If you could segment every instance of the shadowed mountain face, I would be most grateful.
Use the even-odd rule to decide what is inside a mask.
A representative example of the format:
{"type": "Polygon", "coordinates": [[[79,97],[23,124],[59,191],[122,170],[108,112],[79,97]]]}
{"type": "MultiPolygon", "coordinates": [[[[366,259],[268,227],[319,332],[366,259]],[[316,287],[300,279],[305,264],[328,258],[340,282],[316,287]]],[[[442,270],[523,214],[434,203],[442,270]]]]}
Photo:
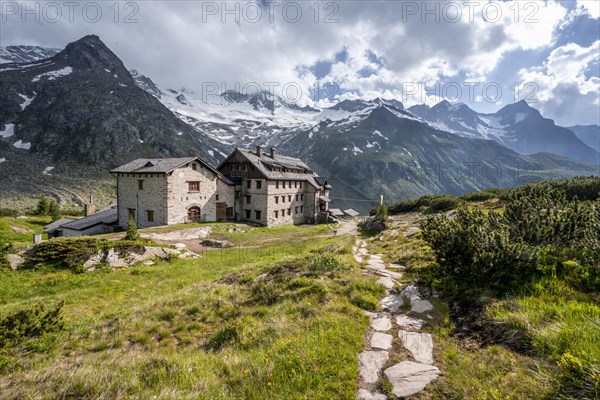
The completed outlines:
{"type": "Polygon", "coordinates": [[[42,172],[52,166],[52,176],[78,176],[95,175],[107,177],[110,169],[137,157],[198,155],[213,162],[217,161],[214,156],[216,150],[224,147],[196,130],[176,117],[151,94],[139,88],[129,72],[118,57],[95,36],[87,36],[71,44],[51,58],[28,63],[9,63],[0,65],[0,136],[0,153],[5,162],[0,163],[2,184],[8,191],[22,190],[22,182],[28,182],[34,191],[40,177],[44,181],[51,179],[42,172]]]}
{"type": "Polygon", "coordinates": [[[583,142],[590,147],[600,152],[600,126],[596,125],[590,125],[584,126],[580,125],[576,125],[568,128],[570,130],[583,142]]]}
{"type": "Polygon", "coordinates": [[[462,136],[491,139],[496,141],[522,154],[530,154],[540,152],[549,152],[596,165],[600,163],[600,155],[597,149],[591,147],[581,140],[570,129],[557,126],[554,121],[543,117],[537,110],[531,107],[524,101],[508,105],[493,114],[481,114],[476,112],[463,103],[452,104],[447,101],[443,101],[432,108],[425,105],[412,106],[409,111],[425,120],[435,127],[453,132],[462,136]]]}
{"type": "MultiPolygon", "coordinates": [[[[422,105],[405,109],[401,102],[392,99],[346,100],[321,110],[296,105],[265,92],[246,94],[229,91],[202,101],[191,92],[162,89],[149,78],[127,68],[96,36],[87,36],[45,59],[43,50],[28,51],[30,62],[0,64],[0,182],[4,193],[71,191],[110,177],[106,171],[138,157],[199,156],[214,164],[236,146],[264,145],[278,147],[280,153],[301,157],[334,185],[332,206],[367,211],[384,194],[386,199],[409,198],[431,193],[458,194],[489,187],[505,187],[552,177],[598,174],[598,166],[547,153],[525,155],[519,153],[551,152],[593,162],[597,153],[578,139],[572,131],[557,126],[525,103],[516,103],[493,114],[479,114],[463,104],[441,103],[433,107],[422,105]]],[[[15,48],[12,53],[28,53],[15,48]]]]}
{"type": "Polygon", "coordinates": [[[414,198],[424,194],[439,193],[461,194],[489,187],[507,187],[552,177],[597,174],[599,169],[591,165],[547,153],[540,153],[528,156],[520,154],[501,145],[494,141],[464,137],[436,129],[416,118],[407,116],[390,107],[382,105],[370,112],[364,119],[347,124],[324,122],[316,129],[301,133],[281,145],[282,151],[306,159],[323,175],[327,175],[335,189],[336,206],[356,208],[364,212],[374,205],[381,194],[387,199],[414,198]]]}

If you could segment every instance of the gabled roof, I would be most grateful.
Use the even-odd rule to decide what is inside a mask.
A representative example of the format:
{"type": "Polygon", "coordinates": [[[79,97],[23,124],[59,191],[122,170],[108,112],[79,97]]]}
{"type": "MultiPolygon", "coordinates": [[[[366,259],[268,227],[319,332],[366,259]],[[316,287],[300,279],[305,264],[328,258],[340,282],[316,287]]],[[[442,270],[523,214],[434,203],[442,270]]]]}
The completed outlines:
{"type": "Polygon", "coordinates": [[[110,171],[112,173],[168,173],[173,171],[176,169],[188,164],[193,161],[197,161],[214,173],[228,184],[233,184],[230,180],[225,177],[218,171],[205,161],[198,157],[185,157],[183,158],[140,158],[118,167],[110,171]]]}
{"type": "Polygon", "coordinates": [[[347,209],[343,211],[345,214],[351,217],[355,217],[359,215],[359,212],[353,209],[347,209]]]}
{"type": "Polygon", "coordinates": [[[43,227],[44,232],[48,233],[61,228],[61,226],[65,224],[76,220],[77,219],[69,218],[61,218],[43,227]]]}
{"type": "Polygon", "coordinates": [[[90,216],[78,219],[67,223],[62,225],[61,228],[64,228],[76,230],[84,230],[91,227],[101,224],[110,224],[118,222],[117,205],[112,205],[90,216]]]}
{"type": "Polygon", "coordinates": [[[325,180],[325,178],[321,178],[300,159],[276,154],[275,157],[271,157],[269,153],[265,153],[260,157],[254,152],[250,150],[241,148],[236,148],[228,157],[219,164],[218,169],[225,165],[234,154],[239,153],[243,155],[260,173],[270,180],[298,180],[307,181],[316,188],[322,187],[322,185],[316,179],[325,180]],[[296,169],[304,171],[306,173],[286,172],[282,172],[290,169],[296,169]],[[280,168],[282,171],[275,171],[274,168],[280,168]]]}

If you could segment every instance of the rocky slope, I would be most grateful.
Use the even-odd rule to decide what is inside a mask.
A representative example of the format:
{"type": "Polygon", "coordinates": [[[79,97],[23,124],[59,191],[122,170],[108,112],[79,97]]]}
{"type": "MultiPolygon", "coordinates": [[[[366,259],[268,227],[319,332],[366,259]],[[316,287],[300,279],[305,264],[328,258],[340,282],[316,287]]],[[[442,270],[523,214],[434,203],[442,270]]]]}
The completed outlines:
{"type": "Polygon", "coordinates": [[[198,155],[214,163],[218,160],[213,154],[224,147],[176,117],[154,96],[138,87],[134,79],[117,56],[105,46],[97,36],[87,36],[71,44],[51,58],[28,63],[9,63],[0,65],[0,133],[1,185],[6,192],[34,191],[52,180],[54,185],[68,185],[71,177],[91,176],[109,178],[108,170],[137,157],[198,155]]]}

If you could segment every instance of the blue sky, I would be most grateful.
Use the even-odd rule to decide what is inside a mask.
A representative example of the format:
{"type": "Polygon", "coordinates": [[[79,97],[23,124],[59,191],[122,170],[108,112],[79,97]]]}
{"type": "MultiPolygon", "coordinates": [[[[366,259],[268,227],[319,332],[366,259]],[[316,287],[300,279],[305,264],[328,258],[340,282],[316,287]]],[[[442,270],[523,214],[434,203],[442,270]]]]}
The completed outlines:
{"type": "Polygon", "coordinates": [[[58,1],[60,15],[40,1],[1,2],[0,45],[34,44],[61,48],[87,34],[96,34],[131,68],[136,68],[163,87],[186,88],[198,94],[211,82],[227,89],[245,86],[271,88],[274,93],[286,97],[286,87],[301,92],[300,103],[322,105],[345,98],[395,97],[407,105],[425,102],[431,106],[443,98],[462,101],[478,111],[491,112],[517,100],[526,99],[546,116],[563,125],[600,123],[600,14],[600,1],[502,1],[479,0],[468,7],[464,1],[309,1],[255,1],[225,2],[197,1],[79,2],[72,14],[58,1]],[[100,4],[101,16],[96,18],[95,5],[100,4]]]}

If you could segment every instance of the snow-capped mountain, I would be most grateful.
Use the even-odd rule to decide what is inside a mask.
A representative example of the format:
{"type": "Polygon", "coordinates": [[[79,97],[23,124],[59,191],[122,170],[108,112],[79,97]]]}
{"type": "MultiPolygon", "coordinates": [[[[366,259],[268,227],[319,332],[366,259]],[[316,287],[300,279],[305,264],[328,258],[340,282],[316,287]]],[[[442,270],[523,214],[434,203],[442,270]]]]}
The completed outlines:
{"type": "Polygon", "coordinates": [[[545,118],[534,108],[523,101],[508,105],[493,114],[478,113],[463,103],[451,103],[447,101],[443,101],[432,107],[418,105],[410,107],[409,111],[420,117],[434,127],[466,137],[489,139],[493,140],[523,154],[530,154],[542,152],[548,152],[568,157],[597,165],[600,161],[600,153],[583,142],[570,130],[556,125],[553,120],[545,118]]]}
{"type": "Polygon", "coordinates": [[[57,54],[62,49],[33,46],[17,45],[19,46],[14,46],[0,47],[0,63],[20,63],[31,62],[49,58],[57,54]]]}
{"type": "Polygon", "coordinates": [[[523,102],[507,106],[493,114],[479,114],[463,104],[441,103],[431,108],[424,105],[406,108],[396,99],[345,100],[320,109],[293,104],[267,92],[247,94],[231,91],[205,97],[184,89],[178,90],[163,88],[135,70],[127,70],[120,59],[95,36],[86,36],[50,58],[43,58],[44,51],[30,52],[30,62],[0,64],[0,105],[0,179],[3,189],[13,192],[71,190],[93,176],[109,180],[108,169],[136,157],[198,155],[215,164],[234,148],[261,145],[278,147],[281,152],[305,160],[334,185],[333,206],[354,208],[364,212],[377,202],[380,193],[389,198],[404,198],[441,192],[457,194],[488,187],[509,186],[545,178],[598,173],[597,152],[585,145],[569,130],[559,127],[523,102]],[[585,160],[592,165],[548,153],[527,155],[539,151],[547,151],[585,160]]]}

